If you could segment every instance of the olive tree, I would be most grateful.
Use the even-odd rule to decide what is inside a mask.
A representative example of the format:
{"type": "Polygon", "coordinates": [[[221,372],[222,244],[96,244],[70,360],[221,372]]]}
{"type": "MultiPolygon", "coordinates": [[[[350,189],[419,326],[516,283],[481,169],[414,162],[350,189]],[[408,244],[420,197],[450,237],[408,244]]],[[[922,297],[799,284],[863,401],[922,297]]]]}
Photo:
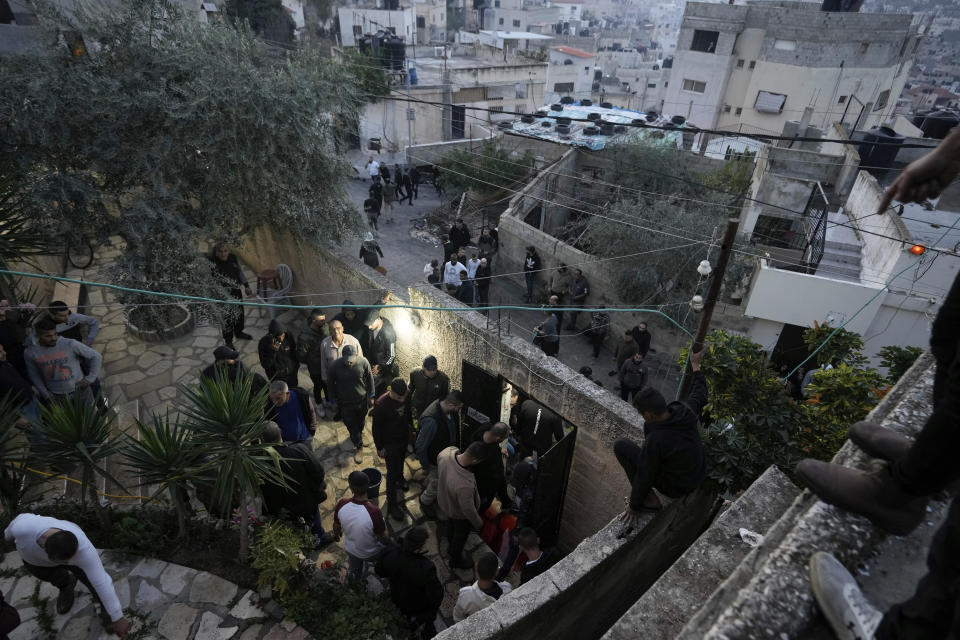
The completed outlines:
{"type": "MultiPolygon", "coordinates": [[[[63,15],[47,0],[38,0],[38,16],[47,36],[43,45],[25,54],[5,58],[0,65],[0,126],[5,145],[0,145],[0,162],[11,162],[40,186],[31,194],[35,210],[50,229],[69,227],[122,236],[126,249],[113,274],[116,283],[141,290],[222,296],[197,248],[203,238],[233,239],[264,225],[290,230],[303,243],[333,245],[358,228],[359,219],[344,187],[351,168],[336,147],[334,119],[354,115],[384,87],[370,81],[370,73],[354,61],[336,62],[306,48],[280,53],[256,37],[245,23],[201,24],[165,0],[136,0],[111,4],[108,12],[79,2],[74,14],[63,15]]],[[[124,302],[138,305],[148,298],[128,293],[124,302]]]]}

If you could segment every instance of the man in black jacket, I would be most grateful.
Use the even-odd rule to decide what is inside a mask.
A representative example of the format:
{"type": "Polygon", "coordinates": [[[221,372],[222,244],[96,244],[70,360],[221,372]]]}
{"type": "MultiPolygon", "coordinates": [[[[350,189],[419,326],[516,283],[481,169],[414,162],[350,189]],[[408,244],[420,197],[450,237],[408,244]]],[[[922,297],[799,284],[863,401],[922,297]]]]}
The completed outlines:
{"type": "Polygon", "coordinates": [[[407,416],[408,406],[406,401],[407,385],[402,379],[396,378],[390,384],[388,390],[377,398],[371,411],[373,440],[378,456],[385,460],[387,473],[386,484],[388,515],[397,520],[403,520],[404,516],[397,499],[397,489],[403,485],[404,463],[408,440],[408,420],[407,416]]]}
{"type": "Polygon", "coordinates": [[[706,378],[700,369],[704,348],[690,355],[690,365],[693,372],[691,391],[685,400],[667,403],[661,393],[648,386],[634,397],[633,404],[644,420],[644,441],[642,447],[625,438],[618,439],[614,444],[614,452],[632,485],[628,507],[621,516],[625,532],[634,529],[641,511],[656,511],[663,507],[653,488],[670,498],[679,498],[695,490],[705,477],[706,467],[703,447],[698,427],[699,416],[708,399],[706,378]]]}
{"type": "Polygon", "coordinates": [[[450,392],[445,398],[431,403],[419,418],[419,431],[415,445],[416,454],[427,476],[425,487],[420,497],[420,503],[426,514],[433,511],[437,498],[438,475],[437,464],[437,457],[440,451],[450,446],[459,446],[460,422],[460,412],[464,403],[461,393],[455,390],[450,392]]]}
{"type": "Polygon", "coordinates": [[[411,409],[408,415],[412,424],[413,419],[418,418],[432,402],[445,398],[448,394],[450,389],[448,376],[438,368],[438,362],[435,356],[429,355],[423,360],[421,368],[411,371],[409,378],[407,400],[411,409]]]}
{"type": "Polygon", "coordinates": [[[647,325],[645,322],[641,322],[631,330],[631,333],[638,346],[638,350],[645,360],[649,351],[652,338],[652,334],[647,329],[647,325]]]}
{"type": "Polygon", "coordinates": [[[448,234],[449,240],[453,245],[453,252],[456,253],[460,248],[468,246],[471,241],[471,235],[468,227],[462,218],[458,218],[455,223],[450,229],[448,234]]]}
{"type": "Polygon", "coordinates": [[[362,436],[367,410],[372,407],[375,395],[373,374],[369,362],[357,352],[357,348],[349,343],[342,348],[343,356],[335,361],[328,376],[327,382],[330,401],[338,406],[337,412],[341,417],[356,448],[353,460],[359,464],[362,460],[360,451],[364,445],[362,436]]]}
{"type": "Polygon", "coordinates": [[[555,442],[562,439],[564,435],[563,422],[559,416],[534,400],[528,399],[517,405],[519,394],[514,387],[511,397],[511,425],[515,431],[518,442],[518,454],[522,459],[535,453],[541,457],[555,442]]]}
{"type": "Polygon", "coordinates": [[[265,512],[278,517],[284,509],[295,522],[301,518],[310,526],[315,548],[320,548],[334,541],[333,536],[325,531],[322,525],[319,504],[327,499],[325,488],[325,473],[319,459],[308,443],[304,442],[285,444],[281,442],[281,430],[275,422],[267,422],[262,436],[265,444],[272,444],[275,451],[283,459],[282,463],[284,474],[289,485],[289,489],[267,482],[262,487],[265,512]]]}
{"type": "Polygon", "coordinates": [[[524,272],[526,288],[526,295],[523,302],[531,303],[533,297],[536,274],[541,270],[542,262],[534,246],[531,245],[526,247],[526,254],[524,260],[524,272]]]}
{"type": "MultiPolygon", "coordinates": [[[[218,372],[222,372],[230,382],[235,383],[238,378],[251,374],[239,359],[239,352],[227,346],[219,346],[213,351],[214,363],[202,369],[201,376],[215,380],[218,372]]],[[[267,380],[258,373],[253,373],[251,393],[255,394],[268,384],[267,380]]]]}
{"type": "Polygon", "coordinates": [[[299,387],[298,377],[299,363],[296,356],[296,342],[294,337],[278,320],[274,319],[270,321],[268,333],[259,341],[258,350],[261,365],[266,373],[268,378],[272,380],[282,380],[290,387],[299,387]]]}
{"type": "Polygon", "coordinates": [[[391,599],[397,607],[408,619],[413,636],[426,640],[436,635],[434,624],[444,593],[434,565],[424,554],[423,548],[429,536],[425,528],[418,526],[408,530],[398,546],[389,547],[377,561],[375,568],[376,574],[389,579],[391,599]]]}
{"type": "Polygon", "coordinates": [[[399,373],[396,355],[396,332],[388,319],[381,317],[379,309],[374,308],[367,311],[364,324],[366,328],[367,343],[361,342],[364,353],[370,363],[374,377],[376,396],[382,395],[387,386],[399,373]]]}
{"type": "Polygon", "coordinates": [[[504,422],[498,422],[493,424],[487,423],[477,429],[473,436],[473,441],[481,442],[485,449],[485,455],[481,462],[472,467],[477,483],[477,487],[480,498],[480,506],[478,510],[482,515],[492,503],[494,498],[499,498],[501,505],[501,511],[510,507],[510,500],[507,491],[504,466],[504,454],[501,444],[509,436],[509,428],[504,422]]]}

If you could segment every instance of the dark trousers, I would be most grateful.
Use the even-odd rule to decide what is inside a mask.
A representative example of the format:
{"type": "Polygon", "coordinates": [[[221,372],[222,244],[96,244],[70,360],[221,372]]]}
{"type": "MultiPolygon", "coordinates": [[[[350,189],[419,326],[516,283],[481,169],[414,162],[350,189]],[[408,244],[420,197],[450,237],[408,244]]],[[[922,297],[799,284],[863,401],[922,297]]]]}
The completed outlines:
{"type": "Polygon", "coordinates": [[[329,392],[327,391],[326,382],[320,374],[316,374],[310,373],[310,378],[314,385],[313,389],[314,399],[318,406],[322,401],[321,396],[325,393],[329,401],[329,392]]]}
{"type": "Polygon", "coordinates": [[[956,464],[955,452],[960,448],[960,430],[957,426],[960,421],[960,330],[960,276],[954,282],[933,324],[931,332],[931,349],[937,361],[933,395],[934,409],[907,455],[892,466],[893,475],[909,491],[918,495],[928,495],[941,490],[954,480],[960,477],[960,465],[956,464]]]}
{"type": "Polygon", "coordinates": [[[635,388],[627,387],[622,384],[620,392],[621,398],[625,401],[630,401],[631,397],[637,393],[641,388],[635,388]]]}
{"type": "MultiPolygon", "coordinates": [[[[222,320],[222,335],[225,343],[232,344],[235,336],[243,331],[245,324],[244,311],[242,305],[229,305],[221,307],[223,315],[222,320]]],[[[242,300],[242,295],[240,290],[230,290],[231,297],[238,300],[242,300]]]]}
{"type": "Polygon", "coordinates": [[[342,420],[349,432],[350,438],[354,445],[359,446],[362,441],[362,433],[365,425],[365,421],[367,410],[367,404],[365,400],[348,402],[341,404],[340,409],[342,420]]]}
{"type": "Polygon", "coordinates": [[[528,302],[532,301],[535,278],[535,272],[525,272],[526,296],[528,302]]]}
{"type": "Polygon", "coordinates": [[[480,505],[477,511],[482,515],[489,508],[492,503],[494,498],[499,498],[504,505],[509,499],[506,488],[505,476],[501,475],[499,478],[489,477],[477,478],[478,482],[478,491],[480,498],[480,505]]]}
{"type": "Polygon", "coordinates": [[[605,335],[602,333],[599,334],[595,333],[591,333],[590,338],[592,344],[593,350],[593,354],[594,358],[599,357],[600,353],[604,340],[605,335]]]}
{"type": "Polygon", "coordinates": [[[895,640],[935,638],[960,638],[960,500],[954,498],[946,520],[933,539],[927,558],[928,572],[920,581],[914,594],[909,600],[894,606],[886,613],[874,636],[878,640],[895,640]]]}
{"type": "Polygon", "coordinates": [[[470,521],[461,519],[451,519],[446,521],[441,521],[441,525],[444,527],[449,538],[448,554],[451,559],[458,560],[463,556],[463,550],[471,529],[470,521]]]}
{"type": "Polygon", "coordinates": [[[397,499],[397,491],[404,478],[404,462],[406,455],[406,443],[387,444],[385,458],[387,475],[386,480],[387,504],[389,508],[393,506],[399,506],[397,499]]]}
{"type": "MultiPolygon", "coordinates": [[[[614,452],[617,459],[626,474],[631,486],[639,471],[642,460],[642,447],[628,439],[620,438],[614,442],[614,452]]],[[[691,490],[663,484],[654,479],[654,487],[666,496],[673,498],[680,498],[691,490]]],[[[634,495],[634,489],[631,488],[630,505],[641,505],[646,495],[634,495]]]]}
{"type": "MultiPolygon", "coordinates": [[[[959,276],[954,282],[932,326],[930,345],[937,362],[933,392],[934,409],[906,456],[892,465],[892,474],[908,491],[920,495],[928,495],[941,490],[960,476],[960,470],[953,454],[960,446],[960,369],[960,280],[959,276]]],[[[934,538],[928,556],[928,572],[921,580],[913,597],[888,610],[876,632],[876,638],[883,639],[960,637],[960,501],[954,499],[946,520],[934,538]]]]}
{"type": "Polygon", "coordinates": [[[543,340],[540,346],[543,352],[547,355],[556,357],[559,351],[560,340],[552,341],[543,340]]]}
{"type": "Polygon", "coordinates": [[[402,204],[403,200],[406,199],[411,207],[413,204],[413,200],[414,192],[412,186],[406,186],[406,195],[400,199],[399,204],[402,204]]]}
{"type": "Polygon", "coordinates": [[[103,605],[98,594],[90,582],[84,571],[79,567],[68,565],[60,565],[53,567],[39,566],[28,563],[24,561],[23,565],[26,570],[35,577],[40,580],[51,584],[58,589],[63,589],[68,583],[71,572],[82,584],[84,584],[102,609],[103,605]]]}
{"type": "Polygon", "coordinates": [[[483,287],[479,286],[477,288],[477,303],[481,305],[487,305],[489,301],[489,285],[483,287]]]}

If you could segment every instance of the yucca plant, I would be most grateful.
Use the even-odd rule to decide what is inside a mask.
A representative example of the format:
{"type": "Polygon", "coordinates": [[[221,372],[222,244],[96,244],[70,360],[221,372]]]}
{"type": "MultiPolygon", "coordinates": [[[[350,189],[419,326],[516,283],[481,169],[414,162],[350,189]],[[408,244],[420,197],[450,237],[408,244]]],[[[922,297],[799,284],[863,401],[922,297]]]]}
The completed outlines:
{"type": "Polygon", "coordinates": [[[261,494],[260,486],[266,482],[287,486],[280,464],[281,459],[272,447],[261,442],[265,422],[264,415],[267,399],[267,389],[252,394],[252,375],[248,373],[239,376],[232,382],[219,371],[213,379],[203,377],[197,386],[180,386],[184,399],[181,411],[185,418],[185,425],[193,434],[193,441],[207,458],[213,478],[212,498],[221,510],[220,516],[226,518],[235,502],[239,499],[240,513],[240,560],[246,562],[249,544],[247,503],[261,494]]]}
{"type": "Polygon", "coordinates": [[[129,434],[125,434],[124,465],[139,474],[142,485],[159,485],[152,498],[166,490],[177,514],[178,536],[181,541],[186,540],[187,482],[205,469],[200,451],[194,442],[193,431],[187,428],[177,419],[171,419],[169,414],[163,417],[153,414],[151,424],[136,423],[139,439],[129,434]]]}
{"type": "Polygon", "coordinates": [[[0,399],[0,501],[6,514],[11,518],[15,515],[22,495],[22,484],[26,462],[26,450],[18,425],[21,416],[10,392],[0,399]]]}
{"type": "Polygon", "coordinates": [[[32,448],[32,455],[40,461],[60,470],[76,466],[80,466],[81,504],[85,507],[87,496],[93,502],[104,530],[109,530],[111,523],[108,509],[98,499],[96,487],[96,477],[103,477],[123,489],[122,485],[105,467],[104,462],[107,457],[121,452],[122,438],[111,438],[115,413],[100,408],[78,396],[68,399],[40,407],[40,420],[34,427],[38,437],[32,448]]]}

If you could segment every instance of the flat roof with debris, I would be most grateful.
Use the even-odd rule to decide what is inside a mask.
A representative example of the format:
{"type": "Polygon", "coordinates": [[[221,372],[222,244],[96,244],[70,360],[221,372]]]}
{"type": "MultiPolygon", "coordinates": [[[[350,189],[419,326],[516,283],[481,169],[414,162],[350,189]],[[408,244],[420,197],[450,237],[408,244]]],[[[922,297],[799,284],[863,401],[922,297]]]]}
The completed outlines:
{"type": "Polygon", "coordinates": [[[547,140],[561,144],[584,147],[593,150],[601,150],[608,144],[614,142],[642,141],[655,146],[667,146],[682,148],[685,124],[679,124],[675,130],[653,129],[638,125],[642,123],[659,127],[672,124],[671,117],[658,114],[651,121],[645,112],[615,107],[605,107],[575,103],[562,105],[562,111],[553,110],[552,106],[545,106],[536,113],[514,121],[502,121],[498,125],[504,132],[547,140]],[[557,131],[557,117],[571,117],[568,131],[557,131]],[[590,114],[599,114],[599,120],[595,123],[580,121],[590,118],[590,114]],[[602,123],[608,124],[607,131],[612,127],[612,134],[603,134],[602,123]]]}

